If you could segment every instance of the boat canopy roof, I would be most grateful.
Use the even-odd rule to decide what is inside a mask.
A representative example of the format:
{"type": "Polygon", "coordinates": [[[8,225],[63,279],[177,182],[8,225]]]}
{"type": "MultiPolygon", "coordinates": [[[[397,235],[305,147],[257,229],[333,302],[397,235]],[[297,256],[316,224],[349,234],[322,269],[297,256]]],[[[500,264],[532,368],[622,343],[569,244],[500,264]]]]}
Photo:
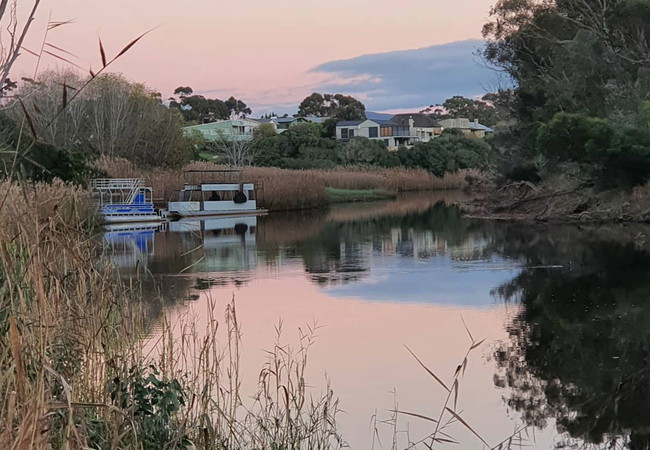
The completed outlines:
{"type": "Polygon", "coordinates": [[[211,183],[191,184],[189,183],[184,185],[183,191],[201,191],[205,192],[220,191],[240,191],[240,186],[243,191],[250,191],[254,190],[254,183],[211,183]]]}

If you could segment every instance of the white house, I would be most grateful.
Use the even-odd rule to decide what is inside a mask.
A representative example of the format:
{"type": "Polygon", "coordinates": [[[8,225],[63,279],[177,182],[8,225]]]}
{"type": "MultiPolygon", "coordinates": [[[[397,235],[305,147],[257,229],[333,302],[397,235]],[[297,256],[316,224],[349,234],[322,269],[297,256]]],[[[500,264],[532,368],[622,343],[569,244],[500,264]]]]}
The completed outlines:
{"type": "Polygon", "coordinates": [[[366,119],[367,120],[347,121],[341,121],[336,124],[336,136],[337,140],[346,141],[355,137],[364,137],[375,140],[381,140],[390,148],[394,148],[412,145],[418,138],[410,133],[408,125],[399,125],[390,120],[376,119],[372,120],[366,119]]]}
{"type": "Polygon", "coordinates": [[[403,114],[398,114],[392,117],[390,120],[398,125],[408,125],[411,136],[415,136],[421,142],[427,142],[437,137],[441,134],[443,128],[441,124],[436,121],[428,115],[423,113],[405,113],[403,114]]]}
{"type": "Polygon", "coordinates": [[[466,118],[453,118],[441,120],[438,122],[446,129],[459,129],[466,137],[480,138],[484,138],[486,134],[493,133],[494,130],[486,126],[479,123],[477,119],[471,121],[466,118]]]}
{"type": "Polygon", "coordinates": [[[249,119],[233,119],[229,120],[222,120],[208,123],[185,127],[183,129],[184,134],[189,135],[199,133],[205,139],[209,141],[225,140],[230,141],[250,140],[253,136],[253,130],[261,124],[257,121],[249,119]]]}

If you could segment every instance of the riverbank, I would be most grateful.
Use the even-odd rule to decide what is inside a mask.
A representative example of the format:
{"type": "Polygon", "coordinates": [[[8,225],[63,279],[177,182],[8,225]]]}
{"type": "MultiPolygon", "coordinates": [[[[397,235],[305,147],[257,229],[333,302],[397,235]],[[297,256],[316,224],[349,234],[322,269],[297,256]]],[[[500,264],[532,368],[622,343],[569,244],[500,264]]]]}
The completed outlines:
{"type": "MultiPolygon", "coordinates": [[[[282,211],[321,208],[333,202],[344,201],[355,201],[368,196],[368,200],[389,198],[400,192],[430,191],[437,190],[463,190],[482,178],[481,173],[474,170],[464,170],[441,177],[437,177],[423,170],[398,168],[388,169],[374,169],[347,167],[328,170],[295,170],[261,167],[244,167],[242,171],[244,179],[255,182],[258,189],[258,202],[260,206],[271,211],[282,211]],[[368,195],[368,191],[374,191],[374,195],[368,195]],[[327,189],[334,190],[332,194],[327,189]]],[[[158,206],[165,207],[166,203],[184,183],[184,170],[218,170],[226,167],[206,162],[195,162],[179,170],[159,169],[144,170],[123,159],[102,158],[96,164],[96,168],[110,177],[123,177],[127,178],[144,177],[148,186],[153,188],[155,200],[158,206]]]]}
{"type": "Polygon", "coordinates": [[[650,223],[650,183],[636,187],[630,190],[619,189],[607,190],[599,190],[593,184],[566,177],[558,176],[541,183],[521,182],[509,183],[493,188],[476,198],[461,204],[467,216],[501,220],[518,220],[523,221],[593,223],[628,222],[650,223]]]}

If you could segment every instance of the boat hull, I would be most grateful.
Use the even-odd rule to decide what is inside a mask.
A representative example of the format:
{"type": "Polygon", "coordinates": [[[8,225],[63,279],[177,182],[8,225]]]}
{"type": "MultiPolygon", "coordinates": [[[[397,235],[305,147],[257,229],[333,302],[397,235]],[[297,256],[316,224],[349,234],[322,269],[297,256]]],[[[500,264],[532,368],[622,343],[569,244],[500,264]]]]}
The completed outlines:
{"type": "Polygon", "coordinates": [[[255,200],[250,200],[244,203],[236,203],[233,201],[194,201],[168,202],[168,215],[179,217],[200,217],[221,216],[244,215],[253,215],[266,214],[265,210],[258,209],[255,200]]]}
{"type": "Polygon", "coordinates": [[[165,219],[156,214],[145,214],[139,215],[135,214],[127,215],[117,215],[103,214],[102,217],[104,223],[112,224],[123,223],[141,223],[160,222],[165,220],[165,219]]]}
{"type": "Polygon", "coordinates": [[[188,210],[174,211],[169,211],[167,216],[174,217],[188,218],[197,217],[215,217],[224,216],[228,217],[237,216],[254,216],[263,215],[267,214],[268,210],[258,209],[253,210],[235,210],[229,211],[225,210],[221,211],[192,211],[188,210]]]}

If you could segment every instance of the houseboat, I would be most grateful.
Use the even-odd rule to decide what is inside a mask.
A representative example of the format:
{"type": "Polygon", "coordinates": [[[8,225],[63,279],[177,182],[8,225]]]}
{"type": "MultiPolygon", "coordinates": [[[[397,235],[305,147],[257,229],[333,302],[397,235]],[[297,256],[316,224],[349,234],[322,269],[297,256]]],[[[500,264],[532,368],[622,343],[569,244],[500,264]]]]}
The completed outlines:
{"type": "Polygon", "coordinates": [[[190,217],[225,216],[257,215],[266,213],[266,210],[258,208],[256,189],[254,183],[242,181],[240,170],[191,170],[184,173],[187,180],[193,178],[196,181],[186,181],[183,188],[177,192],[177,200],[168,202],[168,216],[185,218],[190,217]]]}
{"type": "Polygon", "coordinates": [[[95,204],[104,221],[109,224],[122,223],[133,223],[156,222],[164,220],[158,212],[154,209],[152,189],[145,186],[144,179],[140,178],[113,178],[109,179],[93,179],[91,183],[95,204]]]}

